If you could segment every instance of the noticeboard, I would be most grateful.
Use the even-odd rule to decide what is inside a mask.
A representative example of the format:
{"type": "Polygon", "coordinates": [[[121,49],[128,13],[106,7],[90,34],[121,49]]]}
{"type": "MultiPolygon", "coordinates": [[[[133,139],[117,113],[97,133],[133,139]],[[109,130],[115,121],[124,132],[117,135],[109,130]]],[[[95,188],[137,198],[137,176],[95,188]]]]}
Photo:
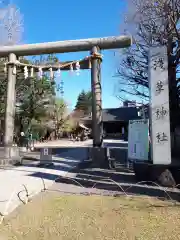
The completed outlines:
{"type": "Polygon", "coordinates": [[[141,160],[146,161],[148,160],[149,146],[149,122],[147,119],[144,119],[140,120],[131,120],[129,121],[128,138],[128,159],[133,160],[141,160]]]}

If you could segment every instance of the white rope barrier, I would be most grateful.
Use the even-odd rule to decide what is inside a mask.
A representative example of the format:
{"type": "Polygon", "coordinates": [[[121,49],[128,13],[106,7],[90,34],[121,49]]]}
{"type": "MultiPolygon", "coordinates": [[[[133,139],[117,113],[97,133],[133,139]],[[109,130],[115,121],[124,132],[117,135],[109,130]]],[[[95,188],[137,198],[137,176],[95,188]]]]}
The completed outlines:
{"type": "MultiPolygon", "coordinates": [[[[124,182],[122,187],[121,184],[110,178],[102,178],[101,181],[109,181],[105,183],[111,182],[118,186],[120,190],[120,192],[124,194],[127,197],[135,197],[139,196],[137,194],[133,195],[129,193],[129,190],[134,187],[136,187],[139,185],[145,186],[146,187],[150,187],[146,184],[149,183],[150,183],[158,187],[162,191],[164,192],[168,200],[175,203],[176,206],[178,202],[174,202],[172,198],[168,192],[168,188],[164,188],[155,182],[149,181],[143,181],[132,184],[128,187],[124,189],[125,188],[123,188],[125,184],[124,182]]],[[[5,207],[4,213],[0,212],[0,223],[1,225],[5,217],[8,213],[8,210],[10,206],[10,202],[11,203],[14,196],[16,194],[21,202],[25,205],[30,201],[29,194],[28,190],[25,184],[22,184],[22,185],[24,189],[18,192],[17,191],[17,187],[15,188],[10,197],[5,207]],[[26,192],[26,200],[22,199],[20,195],[22,192],[26,192]]],[[[60,176],[53,180],[55,182],[62,177],[63,178],[67,179],[75,183],[79,186],[85,189],[85,186],[84,186],[77,180],[67,176],[68,172],[65,176],[60,176]]],[[[103,195],[104,193],[101,194],[101,190],[99,193],[93,193],[94,188],[99,184],[103,184],[102,183],[95,180],[92,181],[96,181],[95,182],[86,195],[90,196],[95,194],[96,195],[103,195]]],[[[53,191],[53,189],[48,189],[45,184],[44,178],[41,178],[42,183],[43,185],[41,190],[39,191],[42,192],[49,191],[53,191]]],[[[122,196],[122,194],[117,194],[118,191],[116,191],[116,194],[111,194],[111,196],[122,196]]],[[[113,190],[106,190],[109,192],[113,192],[113,190]]],[[[174,189],[180,185],[179,183],[178,185],[174,187],[174,189]]],[[[80,192],[79,194],[82,194],[84,195],[84,192],[80,192]]],[[[151,199],[153,197],[148,197],[148,199],[151,199]]],[[[78,194],[78,193],[76,193],[74,194],[78,194]]]]}

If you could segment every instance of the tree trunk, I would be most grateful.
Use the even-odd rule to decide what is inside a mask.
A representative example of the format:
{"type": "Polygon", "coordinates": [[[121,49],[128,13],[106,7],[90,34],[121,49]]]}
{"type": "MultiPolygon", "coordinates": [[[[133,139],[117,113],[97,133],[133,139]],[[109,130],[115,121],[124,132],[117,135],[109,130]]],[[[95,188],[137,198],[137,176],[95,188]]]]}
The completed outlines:
{"type": "Polygon", "coordinates": [[[176,75],[176,67],[173,65],[169,64],[168,70],[169,80],[169,89],[170,111],[171,132],[174,132],[176,127],[178,126],[180,117],[179,101],[177,88],[176,75]]]}
{"type": "Polygon", "coordinates": [[[170,116],[170,127],[171,133],[173,133],[175,132],[175,128],[177,127],[180,115],[179,108],[179,101],[177,85],[176,76],[176,66],[174,62],[173,49],[173,38],[171,37],[169,37],[168,42],[168,49],[167,47],[168,54],[168,73],[169,91],[169,98],[170,116]]]}

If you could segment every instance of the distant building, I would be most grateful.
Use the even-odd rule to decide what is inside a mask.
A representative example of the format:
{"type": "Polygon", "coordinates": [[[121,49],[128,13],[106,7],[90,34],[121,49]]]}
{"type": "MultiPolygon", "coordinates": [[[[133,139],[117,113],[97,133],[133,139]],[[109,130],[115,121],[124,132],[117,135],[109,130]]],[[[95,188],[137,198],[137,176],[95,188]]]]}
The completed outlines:
{"type": "MultiPolygon", "coordinates": [[[[139,113],[139,109],[137,107],[127,106],[122,106],[124,107],[105,109],[103,109],[102,117],[103,123],[103,129],[107,137],[108,136],[114,136],[121,137],[119,136],[126,137],[127,139],[128,132],[128,128],[129,120],[133,120],[140,119],[142,118],[139,113]]],[[[91,127],[92,123],[92,116],[90,115],[83,118],[81,118],[81,120],[87,127],[91,127]]]]}
{"type": "Polygon", "coordinates": [[[136,107],[136,101],[125,100],[123,103],[123,106],[126,107],[136,107]]]}

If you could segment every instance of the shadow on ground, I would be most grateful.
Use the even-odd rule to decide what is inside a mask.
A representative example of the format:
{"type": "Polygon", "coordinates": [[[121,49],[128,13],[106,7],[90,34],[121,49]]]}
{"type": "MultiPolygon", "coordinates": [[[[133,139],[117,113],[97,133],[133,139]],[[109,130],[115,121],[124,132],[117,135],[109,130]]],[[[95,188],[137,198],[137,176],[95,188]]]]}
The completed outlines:
{"type": "MultiPolygon", "coordinates": [[[[52,156],[56,158],[65,158],[73,161],[75,160],[79,161],[87,160],[89,157],[89,150],[91,147],[83,146],[85,147],[69,147],[63,148],[65,147],[57,148],[52,148],[52,156]]],[[[117,143],[117,145],[116,147],[116,143],[112,143],[112,145],[114,147],[109,146],[110,143],[105,143],[107,144],[104,146],[109,148],[110,157],[115,159],[118,162],[125,163],[127,158],[127,150],[126,143],[117,143]]],[[[39,149],[35,149],[34,152],[32,152],[28,154],[26,154],[24,158],[27,159],[32,160],[36,160],[37,156],[41,156],[40,155],[41,148],[37,148],[39,149]]],[[[53,162],[55,161],[57,160],[53,160],[53,162]]]]}
{"type": "MultiPolygon", "coordinates": [[[[52,149],[52,156],[56,158],[64,158],[74,160],[83,160],[87,159],[88,155],[88,151],[89,147],[70,147],[66,146],[68,147],[58,147],[53,148],[51,147],[47,147],[48,149],[52,149]]],[[[24,154],[24,159],[27,160],[40,160],[36,158],[38,155],[40,159],[40,153],[42,148],[35,148],[34,151],[26,154],[24,154]]]]}
{"type": "Polygon", "coordinates": [[[104,146],[106,147],[115,148],[123,148],[127,149],[128,147],[128,143],[126,142],[112,142],[108,141],[110,142],[104,142],[104,146]]]}
{"type": "MultiPolygon", "coordinates": [[[[93,168],[89,168],[87,164],[82,161],[86,159],[86,155],[87,147],[78,147],[74,148],[64,148],[69,150],[65,152],[58,149],[54,150],[55,156],[63,158],[61,161],[54,160],[55,165],[48,168],[68,172],[68,178],[63,176],[58,176],[58,173],[56,174],[38,171],[28,174],[31,176],[45,179],[56,180],[56,183],[60,182],[66,185],[74,185],[74,189],[77,185],[81,185],[85,188],[91,189],[91,188],[103,191],[103,190],[120,194],[124,193],[129,194],[144,195],[180,201],[180,193],[178,189],[164,188],[155,183],[144,183],[146,182],[137,183],[133,172],[122,166],[125,165],[127,154],[127,149],[123,148],[112,148],[112,154],[116,155],[116,160],[122,165],[116,170],[101,169],[93,168]],[[84,149],[84,151],[81,150],[84,149]]],[[[119,144],[124,144],[125,147],[124,142],[119,144]]]]}
{"type": "MultiPolygon", "coordinates": [[[[53,174],[38,172],[29,175],[30,176],[53,180],[58,184],[59,183],[66,185],[73,185],[75,189],[78,186],[84,186],[82,187],[91,190],[93,187],[93,192],[96,190],[106,191],[113,192],[116,194],[124,194],[143,195],[165,199],[180,201],[180,193],[178,189],[163,188],[159,186],[154,183],[144,183],[146,182],[137,183],[133,172],[128,170],[124,168],[117,170],[119,171],[104,169],[97,169],[89,168],[85,169],[81,169],[77,168],[67,170],[70,174],[68,177],[64,176],[58,176],[58,174],[53,174]]],[[[65,185],[62,189],[66,189],[65,185]]]]}
{"type": "MultiPolygon", "coordinates": [[[[62,182],[68,184],[72,184],[76,185],[78,184],[74,182],[74,180],[82,185],[87,188],[94,188],[108,191],[112,191],[121,193],[141,195],[145,195],[149,196],[162,198],[180,201],[180,192],[176,189],[164,188],[157,185],[159,184],[141,182],[137,183],[133,172],[126,169],[119,169],[118,171],[102,169],[82,169],[77,172],[76,173],[76,177],[69,179],[61,177],[56,181],[58,182],[62,182]]],[[[75,172],[75,168],[74,171],[72,172],[75,172]]]]}

